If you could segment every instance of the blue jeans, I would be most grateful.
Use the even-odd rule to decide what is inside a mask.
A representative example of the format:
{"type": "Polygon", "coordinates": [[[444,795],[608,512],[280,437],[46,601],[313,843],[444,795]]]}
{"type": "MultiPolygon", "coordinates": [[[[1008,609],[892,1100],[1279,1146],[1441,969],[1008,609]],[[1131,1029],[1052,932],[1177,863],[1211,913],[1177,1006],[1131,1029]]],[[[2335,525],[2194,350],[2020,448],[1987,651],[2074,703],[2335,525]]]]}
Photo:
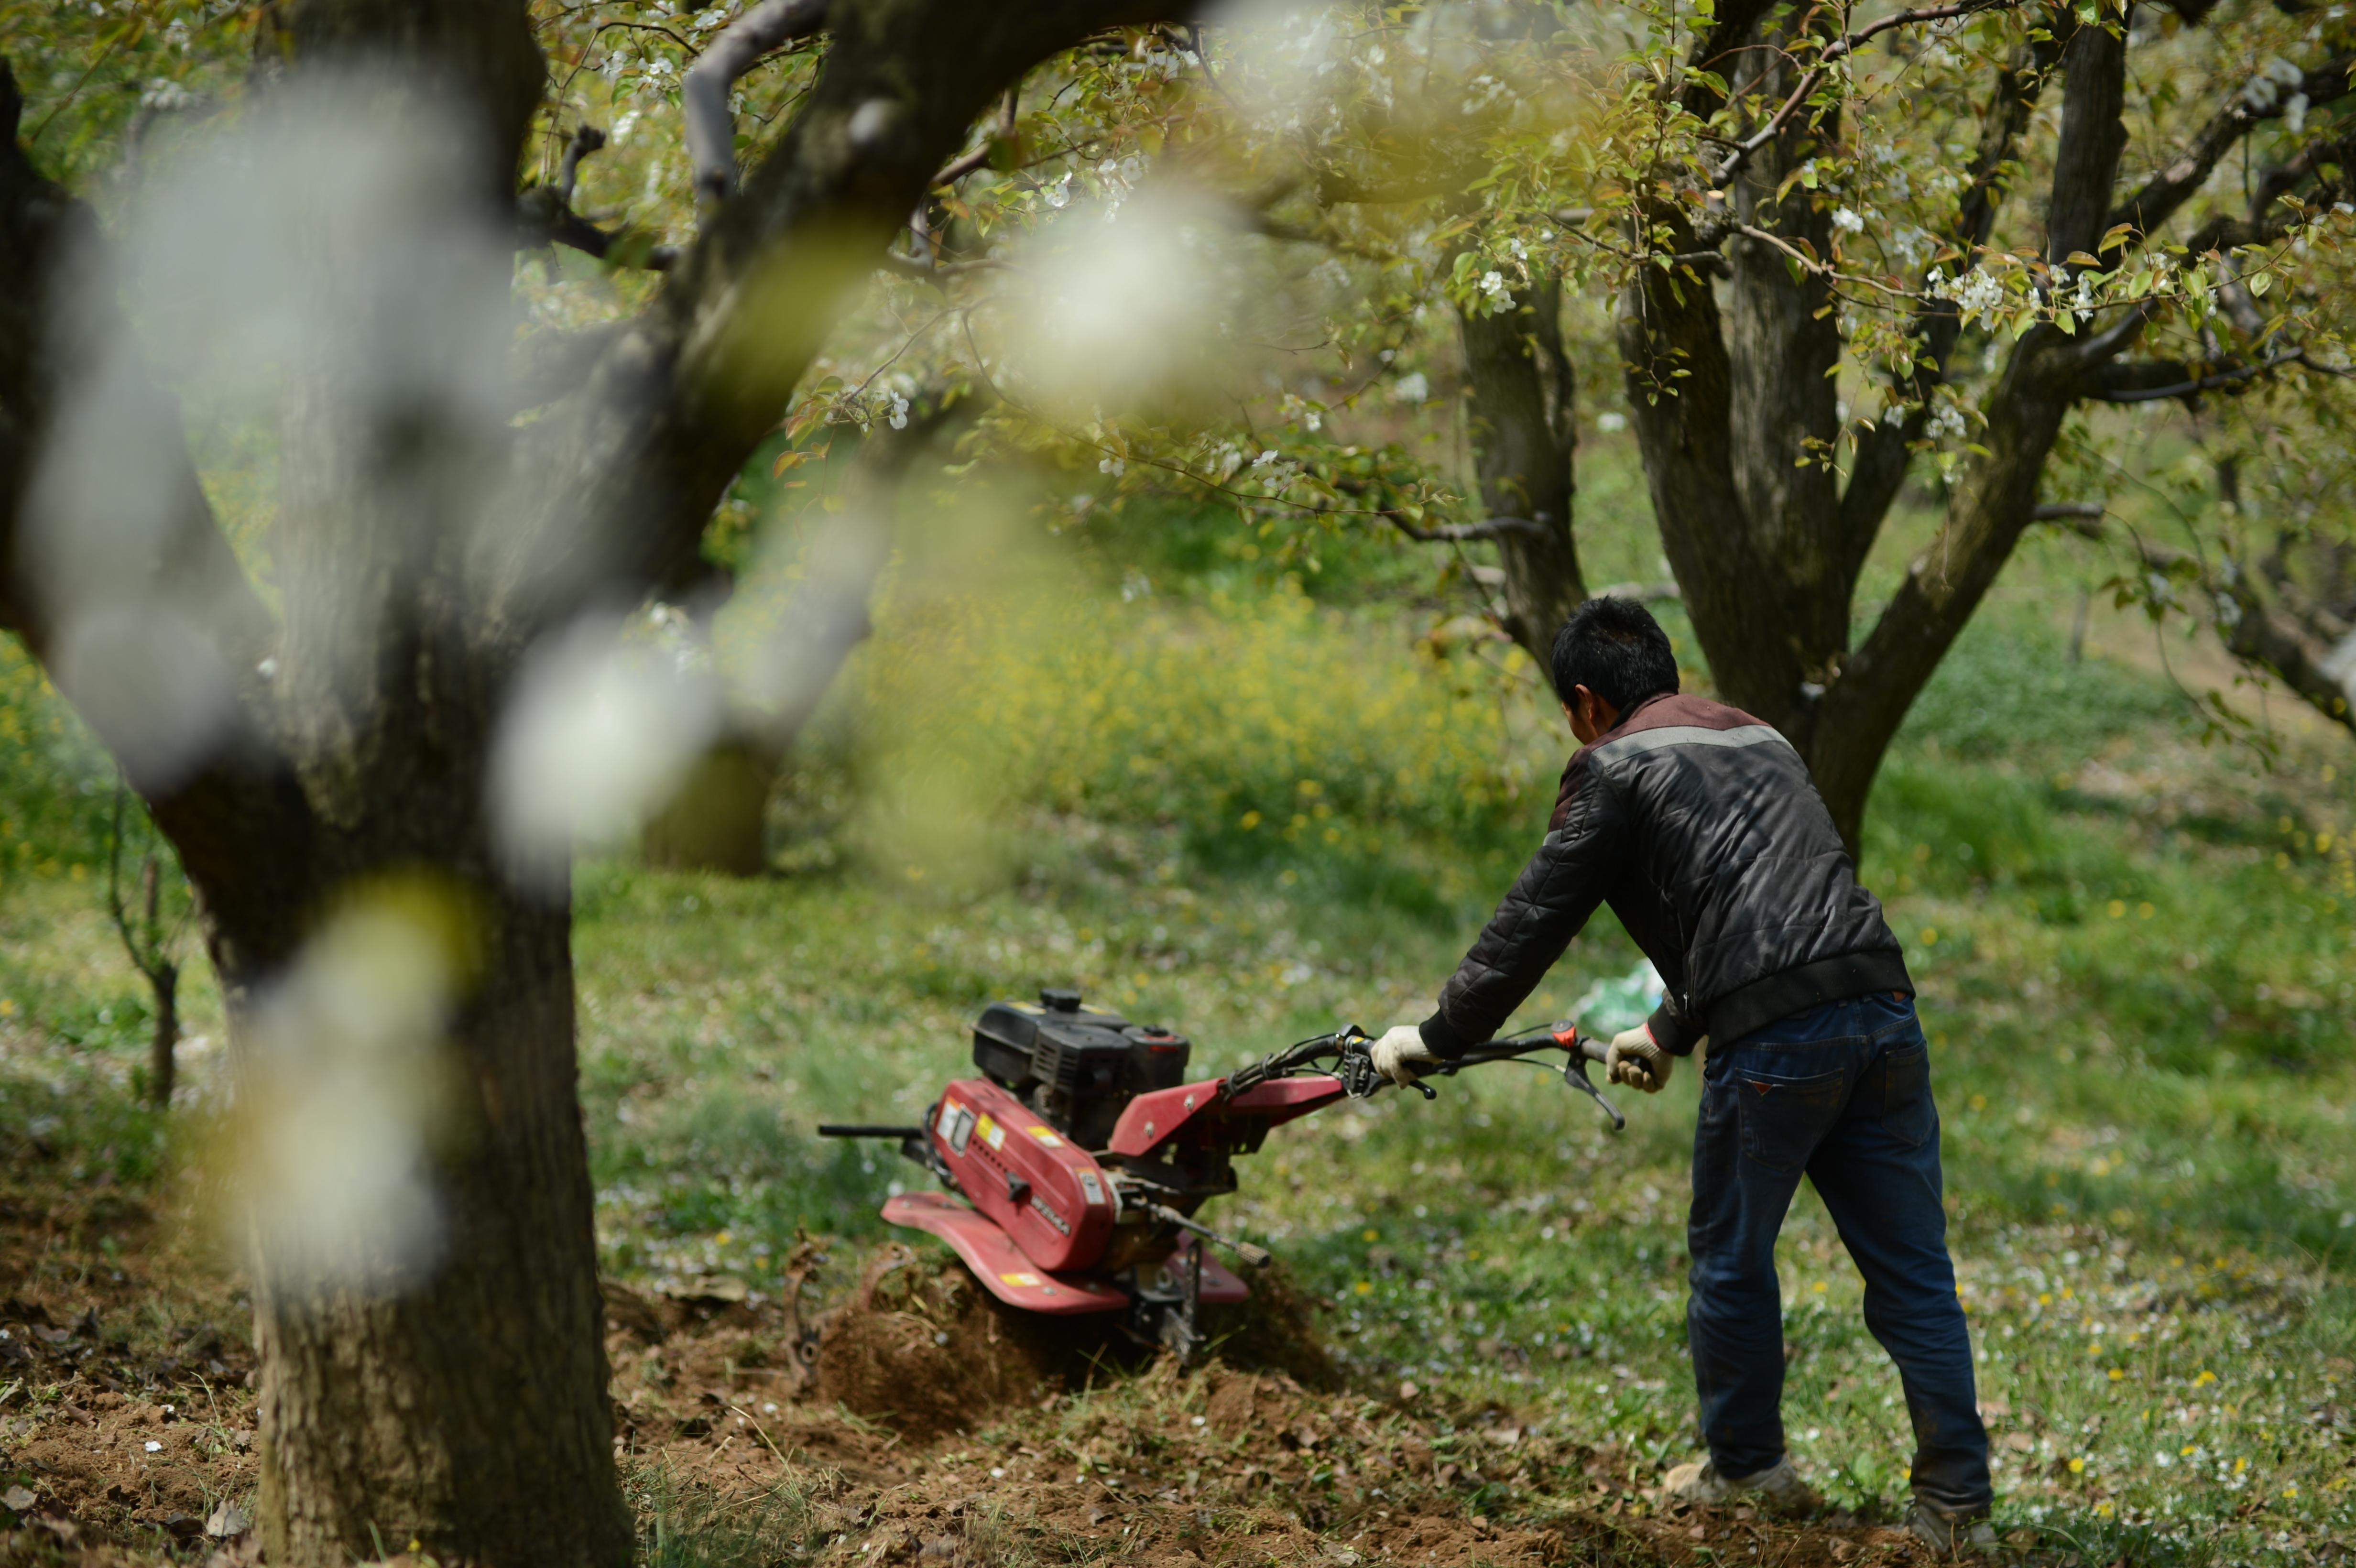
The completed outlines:
{"type": "Polygon", "coordinates": [[[1821,1006],[1709,1051],[1697,1127],[1689,1237],[1688,1333],[1704,1435],[1719,1474],[1740,1478],[1771,1468],[1786,1452],[1779,1408],[1786,1362],[1774,1242],[1803,1173],[1812,1181],[1865,1280],[1864,1320],[1899,1369],[1916,1443],[1911,1485],[1921,1499],[1949,1512],[1984,1511],[1991,1502],[1987,1437],[1977,1413],[1971,1348],[1945,1240],[1937,1115],[1930,1087],[1926,1043],[1911,1001],[1879,994],[1821,1006]]]}

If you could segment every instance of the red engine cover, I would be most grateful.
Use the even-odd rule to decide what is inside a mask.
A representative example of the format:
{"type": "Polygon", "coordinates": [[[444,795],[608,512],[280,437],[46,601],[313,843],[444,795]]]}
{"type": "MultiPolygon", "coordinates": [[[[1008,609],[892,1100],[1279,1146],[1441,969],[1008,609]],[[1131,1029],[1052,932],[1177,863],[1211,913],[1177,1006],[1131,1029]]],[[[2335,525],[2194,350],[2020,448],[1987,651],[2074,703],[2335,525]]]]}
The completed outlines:
{"type": "Polygon", "coordinates": [[[1101,1258],[1113,1227],[1116,1200],[1109,1179],[1092,1157],[1046,1125],[1015,1096],[984,1079],[949,1083],[932,1117],[929,1136],[969,1202],[1010,1235],[1023,1253],[1046,1271],[1085,1269],[1101,1258]]]}

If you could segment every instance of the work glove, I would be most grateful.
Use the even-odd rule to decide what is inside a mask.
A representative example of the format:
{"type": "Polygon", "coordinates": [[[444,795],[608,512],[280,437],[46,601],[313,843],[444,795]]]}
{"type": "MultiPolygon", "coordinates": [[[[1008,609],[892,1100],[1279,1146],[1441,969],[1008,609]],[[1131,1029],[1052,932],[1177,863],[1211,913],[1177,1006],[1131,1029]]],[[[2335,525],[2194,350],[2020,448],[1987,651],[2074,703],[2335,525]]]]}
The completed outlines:
{"type": "Polygon", "coordinates": [[[1402,1089],[1417,1082],[1421,1075],[1419,1068],[1438,1062],[1439,1059],[1423,1041],[1419,1027],[1410,1023],[1393,1027],[1373,1043],[1368,1051],[1375,1071],[1402,1089]]]}
{"type": "Polygon", "coordinates": [[[1609,1047],[1606,1061],[1608,1081],[1651,1093],[1660,1093],[1670,1078],[1676,1059],[1655,1042],[1647,1026],[1640,1025],[1616,1035],[1609,1047]]]}

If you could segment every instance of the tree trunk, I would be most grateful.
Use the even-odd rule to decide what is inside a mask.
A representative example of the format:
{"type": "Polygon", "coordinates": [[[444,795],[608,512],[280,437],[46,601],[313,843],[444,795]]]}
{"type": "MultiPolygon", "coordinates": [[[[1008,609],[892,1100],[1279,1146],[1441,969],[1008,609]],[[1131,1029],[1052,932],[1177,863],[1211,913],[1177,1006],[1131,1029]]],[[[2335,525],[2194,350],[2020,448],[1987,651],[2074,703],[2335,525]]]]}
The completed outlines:
{"type": "MultiPolygon", "coordinates": [[[[2017,340],[2003,375],[1981,404],[1987,425],[1950,497],[1946,521],[1931,547],[1921,556],[1826,697],[1822,727],[1807,754],[1817,786],[1854,853],[1878,766],[1910,708],[1972,615],[2034,517],[2043,467],[2086,374],[2125,343],[2074,338],[2054,326],[2039,324],[2017,340]]],[[[2102,27],[2084,27],[2073,34],[2064,53],[2065,99],[2046,224],[2048,254],[2056,261],[2099,244],[2124,144],[2125,40],[2102,27]]]]}
{"type": "Polygon", "coordinates": [[[766,831],[767,805],[779,773],[779,760],[770,749],[755,740],[734,740],[714,746],[698,760],[672,800],[646,825],[641,842],[641,857],[648,866],[661,869],[710,871],[734,877],[755,877],[768,868],[766,831]]]}
{"type": "Polygon", "coordinates": [[[180,1036],[177,1005],[177,968],[169,963],[161,963],[148,974],[155,1008],[148,1064],[148,1091],[151,1105],[159,1110],[169,1110],[177,1085],[177,1044],[180,1036]]]}
{"type": "MultiPolygon", "coordinates": [[[[665,869],[753,877],[766,869],[766,809],[787,757],[852,653],[872,633],[871,604],[893,549],[895,507],[910,465],[953,424],[969,416],[970,403],[950,410],[937,388],[922,394],[913,421],[901,431],[879,428],[862,438],[845,483],[845,510],[816,524],[804,544],[801,580],[756,654],[749,701],[731,718],[730,731],[698,762],[673,801],[648,824],[640,846],[647,863],[665,869]]],[[[734,584],[721,581],[703,598],[724,598],[734,584]]]]}
{"type": "MultiPolygon", "coordinates": [[[[1848,652],[1849,625],[1857,578],[1910,462],[1961,326],[1954,308],[1925,303],[1914,320],[1916,358],[1901,389],[1912,411],[1863,432],[1846,495],[1829,462],[1840,424],[1828,372],[1840,347],[1837,315],[1817,275],[1761,233],[1804,240],[1816,257],[1832,254],[1828,215],[1797,188],[1779,200],[1772,194],[1783,178],[1836,127],[1795,120],[1733,176],[1730,285],[1720,292],[1696,267],[1646,268],[1624,298],[1620,330],[1632,406],[1660,530],[1719,688],[1736,704],[1778,726],[1804,758],[1852,854],[1880,759],[1914,699],[2034,518],[2038,484],[2063,419],[2090,376],[2132,340],[2137,317],[2095,339],[2077,339],[2049,325],[2027,332],[2015,345],[2004,375],[1981,403],[1986,423],[1951,498],[1946,523],[1862,644],[1848,652]]],[[[2058,59],[2066,66],[2066,99],[2047,219],[2049,257],[2057,262],[2100,243],[2123,138],[2124,41],[2100,27],[2058,29],[2030,41],[2000,71],[1950,238],[1957,251],[1973,251],[1987,239],[2045,74],[2058,59]]],[[[1758,85],[1777,102],[1796,69],[1772,27],[1765,50],[1737,48],[1726,16],[1701,58],[1763,60],[1758,85]]],[[[1666,228],[1663,249],[1687,254],[1698,247],[1690,224],[1671,207],[1655,214],[1666,228]]],[[[1722,101],[1698,74],[1685,93],[1687,108],[1705,117],[1722,101]]]]}
{"type": "Polygon", "coordinates": [[[1482,500],[1489,517],[1525,524],[1498,533],[1497,541],[1504,575],[1505,630],[1530,656],[1551,688],[1551,648],[1556,633],[1587,595],[1574,539],[1576,377],[1562,339],[1559,280],[1548,274],[1529,289],[1516,292],[1510,305],[1490,315],[1461,315],[1462,344],[1474,404],[1472,434],[1482,500]]]}
{"type": "MultiPolygon", "coordinates": [[[[379,383],[409,332],[436,327],[400,289],[353,286],[334,264],[298,272],[315,315],[338,329],[288,357],[277,514],[269,539],[283,610],[269,696],[270,731],[286,749],[316,824],[305,874],[309,916],[294,951],[228,971],[235,1062],[254,1094],[257,1140],[282,1136],[272,1117],[344,1114],[301,1099],[317,1076],[353,1071],[331,1020],[287,1023],[280,1011],[325,981],[311,978],[346,914],[423,888],[459,958],[446,1019],[419,1025],[421,1059],[375,1088],[380,1136],[418,1142],[399,1200],[356,1186],[345,1255],[325,1264],[288,1225],[284,1188],[312,1173],[270,1167],[277,1189],[258,1191],[252,1268],[260,1352],[261,1531],[271,1562],[296,1568],[375,1559],[418,1544],[443,1561],[619,1568],[634,1538],[616,1477],[585,1141],[577,1102],[569,901],[562,887],[518,891],[504,876],[486,813],[487,765],[515,654],[479,616],[484,583],[470,553],[515,502],[492,482],[512,453],[507,431],[462,418],[463,346],[436,343],[393,395],[379,383]]],[[[271,68],[319,85],[354,64],[388,76],[372,106],[389,138],[418,135],[417,115],[449,115],[451,97],[479,117],[463,165],[419,165],[420,212],[494,236],[511,225],[517,152],[545,78],[520,0],[301,0],[274,11],[262,39],[271,68]]],[[[509,306],[511,263],[491,244],[407,258],[428,266],[447,319],[498,319],[509,306]]],[[[205,906],[232,940],[239,926],[207,889],[205,906]]],[[[300,240],[332,249],[340,232],[325,229],[300,240]]],[[[317,1170],[323,1188],[357,1173],[317,1170]]]]}
{"type": "MultiPolygon", "coordinates": [[[[1819,279],[1794,275],[1784,251],[1764,240],[1738,233],[1728,250],[1731,283],[1720,292],[1701,273],[1649,268],[1622,313],[1630,398],[1665,548],[1719,688],[1728,700],[1777,726],[1806,754],[1817,705],[1847,646],[1851,600],[1865,552],[1842,527],[1832,446],[1840,428],[1830,369],[1839,355],[1839,331],[1819,279]]],[[[1752,229],[1829,252],[1830,221],[1805,187],[1775,196],[1785,176],[1822,150],[1837,127],[1829,118],[1814,130],[1799,122],[1760,149],[1733,182],[1733,216],[1752,229]]],[[[1784,56],[1792,27],[1818,26],[1812,18],[1785,18],[1741,59],[1767,61],[1740,85],[1774,102],[1789,91],[1796,67],[1784,56]]]]}
{"type": "MultiPolygon", "coordinates": [[[[443,1212],[439,1265],[409,1288],[392,1292],[329,1285],[259,1271],[255,1285],[262,1446],[261,1520],[272,1563],[336,1564],[401,1552],[414,1539],[437,1558],[489,1563],[622,1564],[630,1558],[631,1530],[616,1486],[585,1145],[577,1101],[568,912],[479,889],[481,988],[461,1008],[447,1034],[455,1124],[434,1149],[432,1179],[443,1212]]],[[[252,1046],[249,1019],[235,1032],[252,1046]]]]}

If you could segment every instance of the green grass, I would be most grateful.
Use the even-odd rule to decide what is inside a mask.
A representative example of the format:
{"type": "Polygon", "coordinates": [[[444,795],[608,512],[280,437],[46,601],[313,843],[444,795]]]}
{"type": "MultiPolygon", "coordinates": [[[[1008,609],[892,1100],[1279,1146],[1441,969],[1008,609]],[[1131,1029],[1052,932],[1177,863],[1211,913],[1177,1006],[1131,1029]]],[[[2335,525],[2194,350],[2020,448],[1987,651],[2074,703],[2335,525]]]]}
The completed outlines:
{"type": "MultiPolygon", "coordinates": [[[[2099,658],[2070,665],[2048,610],[2028,596],[1993,605],[1933,686],[1885,767],[1868,828],[1864,869],[1908,946],[1933,1040],[1955,1253],[1999,1447],[1999,1517],[2093,1563],[2299,1563],[2351,1540],[2350,1384],[2356,1377],[2356,1058],[2349,1043],[2356,900],[2345,748],[2290,749],[2273,773],[2199,741],[2173,687],[2099,658]]],[[[1116,659],[1053,667],[1129,672],[1128,754],[1074,767],[1028,742],[1018,752],[1055,787],[1000,795],[963,829],[983,846],[956,876],[933,876],[894,838],[927,800],[861,731],[873,713],[839,712],[830,766],[806,774],[783,808],[794,876],[744,883],[588,865],[578,880],[583,1089],[607,1264],[637,1280],[727,1272],[765,1286],[802,1231],[836,1235],[834,1285],[885,1234],[875,1206],[921,1174],[872,1147],[821,1143],[817,1122],[909,1120],[969,1063],[967,1026],[982,1002],[1056,983],[1189,1034],[1206,1073],[1345,1019],[1375,1028],[1420,1015],[1544,817],[1543,787],[1465,802],[1394,765],[1380,788],[1300,793],[1327,754],[1297,675],[1406,641],[1398,621],[1287,599],[1281,637],[1251,624],[1258,600],[1209,596],[1129,635],[1116,659]],[[1273,717],[1237,719],[1171,648],[1243,662],[1211,676],[1264,687],[1273,717]],[[1237,807],[1285,795],[1332,806],[1283,833],[1242,827],[1237,807]]],[[[1209,1218],[1275,1245],[1332,1308],[1325,1326],[1364,1387],[1468,1411],[1499,1401],[1566,1441],[1618,1443],[1648,1467],[1697,1451],[1683,1339],[1683,1215],[1695,1079],[1689,1069],[1614,1137],[1585,1100],[1503,1066],[1442,1084],[1437,1103],[1387,1096],[1280,1129],[1209,1218]]],[[[8,882],[0,913],[0,1134],[61,1117],[76,1170],[154,1171],[165,1136],[128,1104],[145,1004],[105,933],[93,882],[60,869],[8,882]]],[[[1858,1282],[1818,1202],[1803,1190],[1783,1247],[1794,1451],[1844,1505],[1889,1515],[1902,1500],[1909,1441],[1894,1374],[1860,1325],[1858,1282]]],[[[722,1529],[661,1477],[641,1477],[652,1561],[723,1561],[727,1530],[783,1541],[806,1528],[798,1500],[722,1529]]],[[[1550,1017],[1633,955],[1607,917],[1575,946],[1527,1011],[1550,1017]]],[[[1526,714],[1497,713],[1481,778],[1545,781],[1563,743],[1526,714]]],[[[1536,1474],[1476,1502],[1505,1519],[1569,1505],[1587,1478],[1536,1474]]],[[[1039,689],[997,695],[1024,714],[1056,712],[1053,670],[1039,689]]],[[[192,1029],[216,1029],[217,1004],[192,980],[192,1029]]],[[[1369,666],[1380,691],[1408,676],[1369,666]]]]}
{"type": "MultiPolygon", "coordinates": [[[[2356,1085],[2343,1045],[2282,1062],[2138,1041],[2152,925],[2104,918],[2059,927],[2040,919],[2033,891],[1993,882],[1892,895],[1894,916],[1955,931],[1917,955],[1934,1034],[1957,1255],[1999,1436],[2005,1518],[2071,1531],[2141,1562],[2254,1561],[2282,1529],[2305,1551],[2349,1523],[2345,1435],[2312,1413],[2338,1400],[2356,1326],[2347,1267],[2356,1190],[2348,1122],[2356,1085]]],[[[1158,877],[1151,833],[1043,857],[1021,887],[950,904],[869,882],[753,888],[606,870],[582,934],[590,1106],[608,1253],[646,1273],[767,1272],[799,1226],[873,1236],[873,1203],[916,1172],[874,1155],[822,1149],[807,1131],[818,1119],[909,1117],[966,1064],[965,1024],[979,1000],[1054,981],[1190,1031],[1211,1069],[1349,1017],[1375,1027],[1416,1013],[1463,937],[1420,918],[1242,883],[1158,877]]],[[[1272,1137],[1221,1218],[1280,1248],[1336,1309],[1330,1325],[1358,1373],[1386,1389],[1405,1379],[1468,1401],[1500,1398],[1590,1442],[1609,1435],[1663,1462],[1694,1448],[1682,1338],[1682,1186],[1694,1081],[1687,1072],[1613,1138],[1585,1102],[1505,1068],[1444,1085],[1438,1104],[1392,1099],[1311,1119],[1272,1137]]],[[[1893,1374],[1860,1327],[1857,1283],[1818,1204],[1803,1194],[1783,1253],[1794,1360],[1787,1414],[1796,1453],[1852,1508],[1896,1507],[1908,1441],[1893,1374]]],[[[2158,878],[2181,891],[2169,939],[2206,943],[2223,955],[2202,984],[2246,1007],[2248,1040],[2267,1039],[2250,975],[2274,972],[2267,935],[2218,900],[2196,901],[2197,863],[2158,878]]],[[[1628,955],[1614,936],[1581,944],[1532,1011],[1550,1012],[1628,955]]],[[[2051,802],[2049,830],[2106,841],[2126,867],[2138,859],[2104,814],[2070,811],[2066,794],[2051,802]]],[[[2311,874],[2265,862],[2222,885],[2312,900],[2311,874]]]]}
{"type": "MultiPolygon", "coordinates": [[[[1911,947],[1935,1042],[1955,1248],[1998,1441],[2001,1517],[2111,1562],[2298,1561],[2351,1526],[2343,1396],[2356,1328],[2348,1263],[2356,1240],[2355,1079],[2342,1004],[2356,970],[2348,950],[2345,801],[2311,759],[2269,777],[2194,741],[2174,689],[2112,665],[2064,663],[2055,631],[2018,607],[1975,629],[1889,763],[1869,832],[1866,870],[1911,947]],[[2030,692],[2019,721],[1986,712],[1986,689],[2030,692]]],[[[596,871],[582,925],[590,1111],[610,1253],[648,1273],[734,1270],[758,1279],[801,1226],[873,1237],[872,1204],[918,1173],[874,1154],[822,1150],[805,1130],[822,1118],[902,1119],[967,1067],[965,1025],[981,1000],[1056,982],[1192,1034],[1207,1070],[1348,1019],[1374,1027],[1420,1014],[1509,868],[1476,848],[1472,874],[1387,889],[1340,850],[1255,862],[1176,826],[1032,819],[999,884],[946,893],[861,869],[759,887],[596,871]]],[[[1507,1403],[1586,1442],[1612,1437],[1662,1464],[1695,1451],[1683,1336],[1683,1192],[1694,1081],[1688,1072],[1613,1138],[1584,1101],[1503,1067],[1443,1086],[1438,1104],[1390,1099],[1318,1116],[1276,1134],[1221,1218],[1280,1248],[1333,1307],[1329,1328],[1368,1385],[1507,1403]]],[[[1803,1192],[1783,1250],[1793,1360],[1786,1413],[1795,1452],[1846,1505],[1890,1514],[1902,1499],[1909,1442],[1894,1375],[1860,1325],[1857,1281],[1817,1201],[1803,1192]]],[[[1604,929],[1583,939],[1528,1011],[1548,1015],[1631,956],[1623,936],[1604,929]]],[[[1391,867],[1434,852],[1402,834],[1391,867]]],[[[1493,1506],[1544,1509],[1531,1493],[1493,1506]]]]}

